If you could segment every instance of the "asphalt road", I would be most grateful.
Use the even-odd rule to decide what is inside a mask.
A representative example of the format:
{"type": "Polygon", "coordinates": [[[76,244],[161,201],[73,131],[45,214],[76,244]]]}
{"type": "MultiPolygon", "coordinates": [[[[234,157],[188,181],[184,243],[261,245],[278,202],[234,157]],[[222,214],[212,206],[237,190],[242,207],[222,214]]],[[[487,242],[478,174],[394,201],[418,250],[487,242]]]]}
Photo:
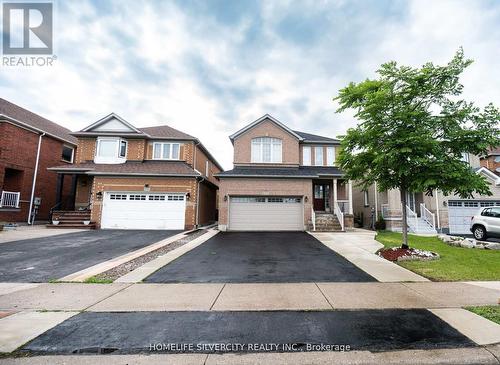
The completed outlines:
{"type": "Polygon", "coordinates": [[[100,313],[85,312],[69,319],[25,345],[21,351],[41,354],[106,353],[151,353],[150,345],[160,346],[161,352],[173,353],[256,352],[287,352],[308,350],[307,345],[349,345],[351,350],[385,351],[403,349],[430,349],[475,346],[472,342],[446,323],[426,310],[407,310],[393,309],[387,310],[297,312],[288,311],[280,312],[146,312],[100,313]],[[220,348],[211,347],[206,344],[240,344],[244,347],[220,348]]]}
{"type": "Polygon", "coordinates": [[[57,279],[99,263],[146,246],[166,238],[181,231],[149,230],[96,230],[32,239],[8,242],[0,244],[0,282],[46,282],[52,279],[57,279]]]}
{"type": "Polygon", "coordinates": [[[180,282],[189,283],[257,283],[261,282],[278,283],[309,282],[371,282],[376,280],[344,258],[328,248],[309,234],[302,232],[227,232],[220,233],[193,250],[183,255],[146,278],[145,282],[154,283],[176,283],[180,282]]]}

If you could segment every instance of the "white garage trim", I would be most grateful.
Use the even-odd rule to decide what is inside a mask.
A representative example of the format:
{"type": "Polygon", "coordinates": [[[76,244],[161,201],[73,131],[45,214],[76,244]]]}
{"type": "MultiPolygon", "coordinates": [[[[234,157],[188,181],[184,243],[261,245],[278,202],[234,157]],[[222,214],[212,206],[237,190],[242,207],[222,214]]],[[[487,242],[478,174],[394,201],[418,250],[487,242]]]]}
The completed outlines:
{"type": "Polygon", "coordinates": [[[492,206],[500,206],[500,201],[496,200],[448,200],[448,225],[450,234],[471,234],[470,228],[471,218],[479,212],[481,208],[492,206]]]}
{"type": "Polygon", "coordinates": [[[228,213],[228,229],[242,231],[304,231],[304,214],[303,197],[295,196],[229,196],[228,213]]]}
{"type": "Polygon", "coordinates": [[[130,229],[184,229],[185,225],[186,198],[186,193],[156,192],[125,192],[109,191],[104,193],[102,211],[101,224],[101,228],[130,229]]]}

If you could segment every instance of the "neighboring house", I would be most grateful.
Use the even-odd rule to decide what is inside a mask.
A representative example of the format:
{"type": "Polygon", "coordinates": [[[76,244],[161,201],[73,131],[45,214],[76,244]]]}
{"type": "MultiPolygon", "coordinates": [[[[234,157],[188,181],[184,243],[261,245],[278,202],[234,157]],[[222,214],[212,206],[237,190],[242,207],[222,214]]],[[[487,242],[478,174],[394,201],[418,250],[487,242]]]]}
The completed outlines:
{"type": "Polygon", "coordinates": [[[336,166],[336,157],[339,151],[340,142],[335,139],[292,130],[281,122],[267,114],[228,137],[234,145],[234,169],[217,174],[220,180],[219,203],[219,229],[224,230],[255,230],[259,231],[278,230],[304,230],[308,229],[327,230],[339,230],[352,227],[352,213],[351,184],[343,178],[343,174],[336,166]]]}
{"type": "MultiPolygon", "coordinates": [[[[408,210],[408,224],[410,232],[421,233],[431,233],[442,232],[454,234],[470,234],[470,224],[471,218],[481,207],[492,206],[500,206],[500,177],[484,167],[480,167],[480,160],[475,156],[466,154],[463,159],[470,164],[471,168],[486,179],[490,186],[490,190],[494,195],[486,196],[477,195],[472,199],[465,199],[452,195],[446,196],[440,191],[434,191],[431,197],[422,192],[412,192],[407,194],[408,210]]],[[[400,191],[396,189],[388,191],[378,192],[374,184],[366,192],[354,187],[354,213],[356,218],[363,216],[363,223],[364,227],[370,227],[372,211],[376,220],[380,215],[386,222],[387,229],[401,232],[402,224],[402,212],[400,191]]]]}
{"type": "MultiPolygon", "coordinates": [[[[47,168],[63,164],[71,166],[77,143],[77,139],[70,135],[71,131],[59,125],[3,99],[0,99],[0,221],[13,222],[33,222],[33,220],[47,220],[51,209],[61,200],[65,200],[73,193],[70,179],[61,179],[58,184],[58,175],[47,168]],[[56,186],[60,187],[57,191],[56,186]]],[[[72,210],[72,205],[65,207],[72,210]]]]}
{"type": "Polygon", "coordinates": [[[486,156],[481,157],[480,162],[481,166],[484,167],[489,170],[500,176],[500,147],[496,147],[489,150],[486,156]]]}
{"type": "Polygon", "coordinates": [[[222,170],[220,166],[198,139],[165,125],[138,129],[115,114],[111,114],[72,135],[78,137],[78,150],[74,166],[60,166],[49,169],[63,175],[72,175],[77,182],[75,206],[79,210],[75,212],[55,212],[53,217],[68,226],[72,221],[90,220],[92,225],[102,228],[135,229],[187,229],[217,221],[216,200],[218,180],[213,176],[222,170]]]}

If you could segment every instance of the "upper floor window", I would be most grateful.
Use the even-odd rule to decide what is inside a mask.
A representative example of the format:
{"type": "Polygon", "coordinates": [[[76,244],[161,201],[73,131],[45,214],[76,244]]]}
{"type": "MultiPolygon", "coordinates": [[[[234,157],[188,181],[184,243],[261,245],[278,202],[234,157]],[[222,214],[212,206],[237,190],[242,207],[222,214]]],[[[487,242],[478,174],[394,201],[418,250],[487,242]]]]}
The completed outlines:
{"type": "Polygon", "coordinates": [[[323,166],[324,162],[323,161],[323,147],[315,147],[315,165],[318,166],[323,166]]]}
{"type": "Polygon", "coordinates": [[[155,142],[153,145],[153,159],[174,160],[179,160],[180,156],[180,143],[173,143],[155,142]]]}
{"type": "Polygon", "coordinates": [[[74,154],[74,148],[69,146],[63,145],[62,154],[61,158],[63,161],[72,163],[73,162],[74,154]]]}
{"type": "Polygon", "coordinates": [[[335,147],[327,147],[327,165],[329,166],[333,166],[335,163],[335,147]]]}
{"type": "Polygon", "coordinates": [[[282,142],[279,138],[262,137],[252,139],[251,146],[251,162],[256,163],[282,163],[282,142]]]}
{"type": "Polygon", "coordinates": [[[98,138],[95,159],[95,163],[119,163],[124,162],[127,152],[127,141],[119,138],[98,138]]]}
{"type": "Polygon", "coordinates": [[[311,147],[309,146],[304,146],[303,149],[303,165],[308,166],[312,165],[311,164],[311,147]]]}
{"type": "Polygon", "coordinates": [[[470,164],[470,157],[468,153],[464,152],[463,154],[462,152],[462,161],[466,162],[466,163],[470,164]]]}

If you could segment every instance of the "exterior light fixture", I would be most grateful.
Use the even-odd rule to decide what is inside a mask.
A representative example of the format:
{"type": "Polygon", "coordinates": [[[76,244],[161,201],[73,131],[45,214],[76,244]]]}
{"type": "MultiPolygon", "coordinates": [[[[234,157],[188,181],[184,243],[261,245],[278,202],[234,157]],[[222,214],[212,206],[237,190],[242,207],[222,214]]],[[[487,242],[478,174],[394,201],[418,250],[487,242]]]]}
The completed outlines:
{"type": "Polygon", "coordinates": [[[96,194],[97,201],[98,200],[102,200],[103,194],[103,192],[102,191],[98,191],[96,194]]]}
{"type": "Polygon", "coordinates": [[[226,202],[228,200],[228,196],[226,195],[224,195],[223,200],[226,202]]]}
{"type": "Polygon", "coordinates": [[[186,200],[189,200],[190,199],[190,195],[189,191],[186,195],[186,200]]]}
{"type": "Polygon", "coordinates": [[[308,202],[308,198],[306,195],[304,198],[304,202],[308,203],[306,202],[308,202]]]}

